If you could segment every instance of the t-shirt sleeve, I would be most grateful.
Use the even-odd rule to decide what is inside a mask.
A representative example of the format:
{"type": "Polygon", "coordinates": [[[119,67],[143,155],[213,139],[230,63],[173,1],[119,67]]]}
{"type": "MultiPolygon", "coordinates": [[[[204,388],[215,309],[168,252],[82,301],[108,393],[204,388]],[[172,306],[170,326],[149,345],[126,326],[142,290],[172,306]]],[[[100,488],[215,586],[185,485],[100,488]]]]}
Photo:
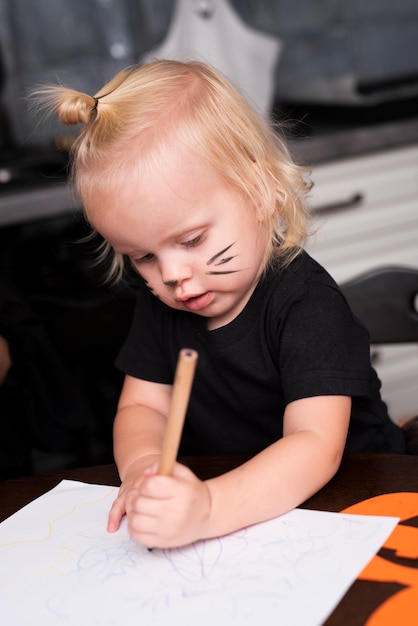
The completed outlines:
{"type": "Polygon", "coordinates": [[[354,316],[339,288],[331,284],[315,283],[306,287],[293,301],[288,311],[277,338],[283,387],[286,403],[303,398],[324,395],[368,396],[370,392],[370,350],[369,337],[365,328],[354,316]]]}
{"type": "Polygon", "coordinates": [[[116,367],[125,373],[137,378],[165,384],[171,384],[173,376],[170,365],[171,361],[167,352],[169,348],[164,340],[164,332],[167,322],[164,317],[165,312],[160,302],[148,290],[145,286],[140,286],[132,323],[127,337],[115,361],[116,367]]]}

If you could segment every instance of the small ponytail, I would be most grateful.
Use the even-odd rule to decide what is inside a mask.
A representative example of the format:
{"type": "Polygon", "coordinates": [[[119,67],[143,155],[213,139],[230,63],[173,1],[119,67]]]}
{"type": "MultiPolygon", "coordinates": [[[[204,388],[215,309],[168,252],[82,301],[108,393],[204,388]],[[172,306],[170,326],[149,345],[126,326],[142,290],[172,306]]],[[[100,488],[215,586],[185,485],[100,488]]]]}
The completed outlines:
{"type": "Polygon", "coordinates": [[[46,109],[48,113],[55,112],[60,122],[65,125],[70,126],[79,124],[86,125],[93,121],[96,117],[97,111],[98,98],[79,91],[61,86],[57,86],[51,85],[32,91],[32,95],[37,104],[46,109]]]}
{"type": "MultiPolygon", "coordinates": [[[[69,126],[82,124],[85,128],[101,116],[99,100],[112,95],[116,88],[123,84],[133,72],[133,68],[127,68],[126,70],[122,70],[112,79],[95,95],[90,95],[80,91],[60,85],[46,85],[33,90],[30,95],[34,105],[44,109],[47,117],[55,113],[60,123],[69,126]]],[[[117,104],[115,108],[106,108],[104,127],[104,135],[107,135],[106,127],[115,127],[120,114],[117,104]]]]}

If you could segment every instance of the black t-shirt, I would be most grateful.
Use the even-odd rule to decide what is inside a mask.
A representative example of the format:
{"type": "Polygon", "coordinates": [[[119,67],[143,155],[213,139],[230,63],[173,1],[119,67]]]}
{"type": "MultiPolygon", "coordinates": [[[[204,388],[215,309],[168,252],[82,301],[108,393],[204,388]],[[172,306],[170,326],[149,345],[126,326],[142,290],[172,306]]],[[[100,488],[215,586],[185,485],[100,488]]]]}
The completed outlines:
{"type": "Polygon", "coordinates": [[[149,292],[145,285],[140,288],[132,328],[115,364],[133,377],[166,384],[172,383],[179,350],[186,347],[198,350],[199,358],[182,440],[180,454],[230,453],[239,452],[256,453],[282,437],[284,411],[287,404],[301,398],[326,395],[344,395],[353,397],[352,413],[346,449],[350,451],[404,452],[404,433],[388,418],[386,406],[380,398],[380,382],[370,363],[369,337],[366,330],[353,315],[338,286],[324,269],[304,252],[285,269],[270,272],[261,279],[245,308],[232,322],[216,330],[208,331],[205,318],[192,313],[174,310],[163,304],[149,292]]]}

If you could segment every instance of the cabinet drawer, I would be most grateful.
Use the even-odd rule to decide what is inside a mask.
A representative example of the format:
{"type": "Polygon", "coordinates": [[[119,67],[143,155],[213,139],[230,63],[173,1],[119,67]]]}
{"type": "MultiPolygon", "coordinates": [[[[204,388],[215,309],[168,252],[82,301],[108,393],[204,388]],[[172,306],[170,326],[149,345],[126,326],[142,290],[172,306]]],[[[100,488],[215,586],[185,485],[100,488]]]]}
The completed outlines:
{"type": "Polygon", "coordinates": [[[369,268],[387,264],[418,264],[418,146],[380,153],[320,166],[314,169],[312,177],[315,184],[310,203],[315,212],[312,224],[313,234],[308,242],[307,249],[340,283],[369,268]]]}
{"type": "Polygon", "coordinates": [[[345,281],[368,268],[391,264],[418,265],[418,196],[396,204],[386,202],[380,207],[362,208],[348,216],[345,212],[322,218],[318,218],[315,223],[316,232],[310,239],[307,246],[308,252],[329,271],[338,282],[345,281]]]}
{"type": "Polygon", "coordinates": [[[314,168],[312,175],[314,186],[311,193],[310,204],[315,211],[330,211],[334,208],[334,212],[338,211],[340,207],[350,207],[357,208],[356,202],[352,203],[353,199],[360,197],[363,206],[368,206],[375,203],[385,202],[407,196],[418,195],[418,147],[413,147],[390,151],[380,154],[370,155],[318,166],[314,168]]]}

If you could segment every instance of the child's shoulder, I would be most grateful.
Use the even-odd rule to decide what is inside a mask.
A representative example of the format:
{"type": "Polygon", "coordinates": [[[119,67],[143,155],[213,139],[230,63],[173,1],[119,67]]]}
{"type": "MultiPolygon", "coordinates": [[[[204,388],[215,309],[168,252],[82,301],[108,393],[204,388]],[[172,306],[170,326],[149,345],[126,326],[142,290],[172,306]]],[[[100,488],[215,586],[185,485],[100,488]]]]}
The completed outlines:
{"type": "Polygon", "coordinates": [[[258,292],[258,307],[267,311],[275,317],[285,315],[296,305],[309,308],[320,304],[325,308],[332,303],[332,307],[345,306],[344,298],[338,285],[329,273],[314,259],[307,252],[303,252],[285,267],[269,270],[261,282],[258,292]]]}
{"type": "Polygon", "coordinates": [[[300,289],[305,289],[311,286],[317,285],[321,285],[339,289],[338,285],[325,268],[321,265],[305,251],[303,251],[285,267],[269,270],[266,275],[266,283],[271,285],[275,288],[286,289],[290,288],[293,293],[300,289]]]}

